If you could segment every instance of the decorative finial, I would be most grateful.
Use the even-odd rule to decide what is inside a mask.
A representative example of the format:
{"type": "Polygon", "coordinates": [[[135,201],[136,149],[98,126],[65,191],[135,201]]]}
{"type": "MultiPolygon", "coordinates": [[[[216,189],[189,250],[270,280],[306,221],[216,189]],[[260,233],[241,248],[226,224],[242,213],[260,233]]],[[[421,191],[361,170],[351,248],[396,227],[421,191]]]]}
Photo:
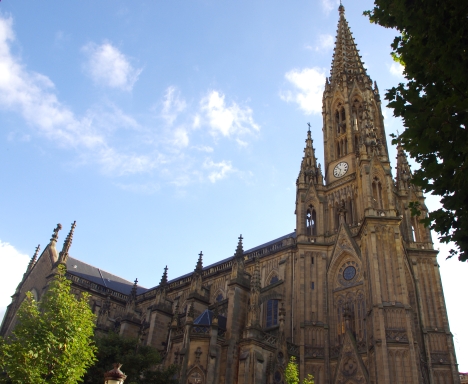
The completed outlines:
{"type": "Polygon", "coordinates": [[[201,272],[203,268],[203,261],[202,259],[203,255],[202,250],[199,254],[199,256],[196,266],[195,271],[197,272],[201,272]]]}
{"type": "Polygon", "coordinates": [[[52,243],[52,241],[57,242],[58,238],[58,232],[62,229],[62,225],[59,223],[58,223],[56,228],[54,229],[53,234],[50,240],[52,243]]]}
{"type": "Polygon", "coordinates": [[[138,281],[137,278],[134,280],[134,286],[137,286],[138,281]]]}
{"type": "Polygon", "coordinates": [[[310,122],[306,124],[308,124],[308,131],[310,134],[311,130],[311,126],[310,122]]]}
{"type": "Polygon", "coordinates": [[[164,269],[164,271],[159,285],[161,286],[165,286],[166,285],[168,281],[168,277],[167,273],[168,269],[167,264],[164,269]]]}
{"type": "Polygon", "coordinates": [[[344,15],[345,9],[341,1],[341,0],[340,1],[340,5],[338,9],[340,14],[340,15],[344,15]]]}

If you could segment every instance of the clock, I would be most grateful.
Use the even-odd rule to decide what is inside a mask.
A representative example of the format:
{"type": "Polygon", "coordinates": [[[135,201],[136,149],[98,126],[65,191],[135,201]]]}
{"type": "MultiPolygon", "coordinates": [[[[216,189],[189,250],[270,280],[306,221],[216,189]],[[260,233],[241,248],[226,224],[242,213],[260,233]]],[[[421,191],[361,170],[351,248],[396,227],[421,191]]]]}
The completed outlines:
{"type": "Polygon", "coordinates": [[[335,167],[333,171],[333,175],[337,178],[344,176],[347,173],[348,169],[348,164],[345,162],[339,162],[335,167]]]}

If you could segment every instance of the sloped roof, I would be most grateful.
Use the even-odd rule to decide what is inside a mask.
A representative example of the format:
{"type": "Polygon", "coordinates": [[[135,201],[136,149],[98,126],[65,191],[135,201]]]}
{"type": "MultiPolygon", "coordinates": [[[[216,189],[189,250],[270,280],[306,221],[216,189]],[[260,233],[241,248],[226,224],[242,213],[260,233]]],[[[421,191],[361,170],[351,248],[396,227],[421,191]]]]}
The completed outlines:
{"type": "MultiPolygon", "coordinates": [[[[211,325],[212,323],[213,315],[213,311],[206,309],[194,320],[193,324],[196,325],[211,325]]],[[[222,315],[218,315],[218,327],[224,330],[226,329],[227,322],[227,318],[226,317],[222,315]]]]}
{"type": "MultiPolygon", "coordinates": [[[[134,283],[112,274],[101,269],[88,264],[72,257],[67,258],[67,272],[73,275],[86,279],[95,283],[106,287],[123,294],[130,294],[132,288],[134,283]]],[[[147,289],[137,285],[137,295],[147,291],[147,289]]]]}

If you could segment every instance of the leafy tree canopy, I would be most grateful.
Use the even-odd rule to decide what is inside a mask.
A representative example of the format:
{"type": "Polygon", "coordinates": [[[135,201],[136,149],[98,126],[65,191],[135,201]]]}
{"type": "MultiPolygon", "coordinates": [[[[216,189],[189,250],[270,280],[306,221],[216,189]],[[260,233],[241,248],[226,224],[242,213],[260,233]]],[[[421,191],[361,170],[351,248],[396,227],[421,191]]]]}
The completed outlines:
{"type": "MultiPolygon", "coordinates": [[[[423,222],[439,233],[441,242],[454,242],[458,249],[451,251],[451,256],[458,254],[460,262],[468,259],[468,74],[468,2],[457,0],[431,0],[419,1],[397,0],[375,0],[374,10],[365,12],[372,22],[388,28],[394,28],[401,33],[395,37],[392,46],[394,59],[404,65],[404,73],[407,83],[396,86],[387,91],[386,98],[396,117],[402,117],[406,130],[393,141],[400,141],[405,149],[416,162],[420,164],[420,169],[414,172],[413,183],[421,187],[423,191],[441,197],[442,208],[429,213],[423,222]]],[[[412,214],[420,213],[417,204],[412,205],[412,214]]]]}
{"type": "Polygon", "coordinates": [[[36,302],[29,291],[18,312],[18,323],[11,337],[6,340],[0,338],[0,371],[5,372],[0,381],[10,383],[42,383],[73,384],[80,381],[87,369],[94,361],[95,348],[93,344],[94,316],[88,304],[88,295],[84,292],[78,300],[70,291],[71,282],[64,275],[64,267],[59,267],[59,272],[40,301],[36,302]]]}
{"type": "Polygon", "coordinates": [[[110,333],[101,337],[96,337],[97,355],[97,364],[90,368],[85,376],[84,382],[94,384],[102,384],[105,371],[112,369],[113,363],[122,363],[121,369],[127,376],[125,383],[132,384],[175,384],[178,382],[172,378],[176,372],[176,366],[172,366],[166,369],[154,369],[161,361],[159,353],[155,348],[149,346],[139,345],[138,339],[124,338],[115,333],[110,333]]]}
{"type": "MultiPolygon", "coordinates": [[[[295,360],[296,360],[294,356],[291,356],[288,364],[285,370],[285,377],[287,384],[299,384],[300,382],[299,375],[298,366],[295,360]]],[[[312,375],[308,374],[307,378],[304,378],[302,384],[314,384],[314,378],[312,375]]]]}

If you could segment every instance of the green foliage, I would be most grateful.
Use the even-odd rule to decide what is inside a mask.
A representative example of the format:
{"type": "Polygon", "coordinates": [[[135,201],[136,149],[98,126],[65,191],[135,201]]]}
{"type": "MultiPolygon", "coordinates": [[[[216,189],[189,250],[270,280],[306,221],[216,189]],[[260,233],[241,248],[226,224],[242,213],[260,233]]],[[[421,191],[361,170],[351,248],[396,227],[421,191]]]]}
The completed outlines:
{"type": "Polygon", "coordinates": [[[159,353],[154,347],[139,345],[138,339],[131,339],[122,337],[115,333],[110,333],[102,337],[96,337],[97,355],[97,363],[87,371],[84,381],[85,383],[102,384],[104,373],[112,368],[113,363],[119,362],[123,365],[121,369],[127,376],[125,383],[150,384],[166,384],[177,383],[177,381],[172,379],[177,370],[177,366],[172,366],[166,369],[154,369],[161,361],[159,353]]]}
{"type": "MultiPolygon", "coordinates": [[[[288,364],[285,370],[285,376],[287,384],[298,384],[300,383],[298,367],[296,360],[294,356],[291,356],[288,364]]],[[[307,378],[304,378],[302,384],[314,384],[314,378],[312,375],[308,374],[307,378]]]]}
{"type": "MultiPolygon", "coordinates": [[[[442,207],[430,213],[422,222],[439,233],[441,241],[446,243],[453,241],[459,249],[451,251],[451,256],[458,254],[460,261],[466,261],[468,257],[468,106],[468,22],[468,2],[456,0],[432,0],[418,1],[396,0],[375,0],[374,10],[365,12],[372,22],[388,28],[394,28],[401,33],[395,37],[392,46],[394,59],[404,65],[404,74],[407,80],[406,84],[400,84],[387,91],[386,98],[396,117],[402,117],[406,130],[392,142],[400,141],[405,149],[416,162],[420,164],[420,169],[414,172],[413,183],[421,187],[423,191],[441,197],[442,207]]],[[[412,213],[418,213],[418,207],[413,206],[412,213]]]]}
{"type": "Polygon", "coordinates": [[[42,383],[73,384],[78,382],[95,359],[95,348],[93,344],[94,316],[88,304],[88,295],[84,293],[78,301],[70,292],[71,282],[64,277],[65,267],[60,267],[59,272],[40,302],[36,302],[31,293],[28,293],[18,312],[18,323],[11,337],[6,340],[0,339],[0,368],[5,374],[0,381],[11,383],[42,383]]]}

